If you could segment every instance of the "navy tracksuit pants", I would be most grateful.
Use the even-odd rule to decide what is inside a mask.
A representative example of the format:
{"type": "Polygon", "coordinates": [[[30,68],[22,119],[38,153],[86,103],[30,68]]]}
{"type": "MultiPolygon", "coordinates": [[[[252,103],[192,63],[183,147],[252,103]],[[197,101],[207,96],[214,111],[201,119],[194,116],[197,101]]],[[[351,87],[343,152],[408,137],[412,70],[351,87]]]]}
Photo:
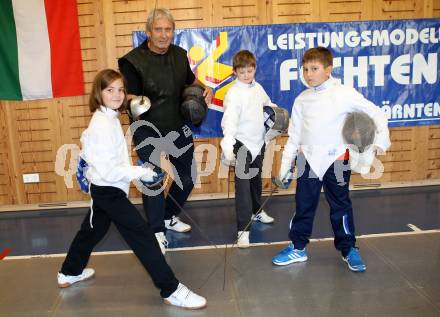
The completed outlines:
{"type": "Polygon", "coordinates": [[[296,212],[290,223],[290,228],[289,237],[293,243],[296,249],[302,249],[308,244],[312,231],[315,214],[319,201],[321,189],[323,186],[326,199],[330,207],[330,218],[332,227],[334,234],[334,244],[337,250],[341,251],[343,256],[347,255],[351,247],[355,247],[355,229],[353,215],[352,204],[349,195],[349,183],[351,172],[346,165],[349,164],[348,160],[338,160],[330,166],[324,175],[321,181],[311,169],[303,155],[299,155],[297,162],[300,177],[297,178],[296,201],[296,212]],[[337,178],[338,173],[343,177],[337,178]],[[339,167],[339,172],[335,172],[339,167]]]}

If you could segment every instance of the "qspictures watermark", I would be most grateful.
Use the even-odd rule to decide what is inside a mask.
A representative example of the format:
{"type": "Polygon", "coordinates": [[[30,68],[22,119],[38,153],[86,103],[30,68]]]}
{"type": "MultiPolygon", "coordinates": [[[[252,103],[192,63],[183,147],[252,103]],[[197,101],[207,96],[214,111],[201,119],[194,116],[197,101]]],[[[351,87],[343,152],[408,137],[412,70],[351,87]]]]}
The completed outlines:
{"type": "MultiPolygon", "coordinates": [[[[158,129],[151,123],[143,120],[132,123],[130,127],[126,132],[125,137],[128,148],[130,149],[132,144],[132,131],[142,126],[148,126],[156,131],[157,137],[149,137],[135,147],[134,151],[145,146],[153,146],[154,148],[150,156],[150,161],[157,166],[161,166],[179,187],[183,188],[182,182],[175,167],[169,161],[163,165],[161,161],[161,154],[165,153],[169,156],[177,158],[190,149],[194,144],[188,145],[183,148],[177,148],[174,142],[179,136],[176,131],[172,131],[163,137],[158,129]]],[[[228,179],[229,167],[222,164],[218,164],[218,160],[220,159],[219,150],[214,144],[199,144],[195,147],[193,160],[191,163],[191,176],[196,188],[200,188],[202,183],[200,178],[212,175],[218,166],[218,172],[217,177],[220,179],[228,179]],[[202,160],[203,155],[206,155],[205,164],[196,164],[202,160]]],[[[55,164],[55,173],[63,177],[67,188],[73,188],[73,177],[77,171],[77,162],[80,151],[80,147],[76,144],[64,144],[58,149],[55,164]]],[[[264,168],[267,167],[272,167],[276,152],[281,151],[281,146],[272,142],[267,145],[264,160],[262,175],[263,179],[272,177],[272,168],[264,168]]],[[[236,162],[242,162],[235,165],[235,172],[240,179],[249,179],[255,176],[258,171],[252,168],[245,172],[244,169],[247,153],[243,146],[236,156],[236,162]]],[[[374,157],[371,165],[372,169],[369,173],[361,174],[362,177],[368,179],[378,179],[384,174],[384,166],[378,157],[374,157]]],[[[357,164],[356,157],[351,157],[350,165],[336,164],[336,176],[342,179],[343,172],[348,170],[353,166],[357,164]]],[[[134,182],[137,189],[147,195],[156,195],[164,189],[164,186],[156,190],[150,190],[144,186],[139,182],[134,182]]],[[[303,151],[307,148],[314,151],[321,151],[320,146],[308,146],[302,145],[303,151]]],[[[304,171],[298,166],[298,172],[304,171]]],[[[295,178],[301,176],[300,172],[295,178]]],[[[353,147],[357,148],[354,144],[353,147]]]]}

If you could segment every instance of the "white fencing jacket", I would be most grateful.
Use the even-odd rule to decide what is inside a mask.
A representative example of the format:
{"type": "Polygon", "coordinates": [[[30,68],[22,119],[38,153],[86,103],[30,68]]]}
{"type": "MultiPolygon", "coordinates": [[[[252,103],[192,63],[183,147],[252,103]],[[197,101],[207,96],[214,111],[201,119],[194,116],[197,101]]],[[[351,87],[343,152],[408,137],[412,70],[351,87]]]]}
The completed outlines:
{"type": "Polygon", "coordinates": [[[233,147],[237,139],[241,142],[248,148],[252,155],[252,161],[259,154],[265,142],[265,133],[263,107],[268,106],[276,107],[276,105],[272,104],[269,97],[261,85],[254,80],[250,85],[242,82],[237,79],[227,92],[223,102],[224,112],[221,124],[224,136],[220,144],[224,152],[232,153],[233,147]]]}
{"type": "Polygon", "coordinates": [[[336,79],[330,78],[320,86],[307,89],[296,98],[292,109],[288,132],[289,137],[284,149],[282,160],[282,166],[290,165],[296,157],[299,151],[303,152],[307,161],[321,181],[327,169],[346,151],[346,146],[342,136],[342,129],[347,113],[361,111],[369,115],[375,122],[377,129],[374,144],[385,152],[390,146],[389,132],[387,118],[385,113],[353,88],[340,84],[336,79]]]}
{"type": "Polygon", "coordinates": [[[133,166],[129,157],[127,145],[121,125],[118,116],[118,112],[102,106],[94,112],[88,127],[81,135],[82,152],[81,155],[89,166],[86,176],[90,183],[100,186],[112,186],[122,189],[128,196],[130,182],[148,173],[148,170],[139,166],[133,166]]]}

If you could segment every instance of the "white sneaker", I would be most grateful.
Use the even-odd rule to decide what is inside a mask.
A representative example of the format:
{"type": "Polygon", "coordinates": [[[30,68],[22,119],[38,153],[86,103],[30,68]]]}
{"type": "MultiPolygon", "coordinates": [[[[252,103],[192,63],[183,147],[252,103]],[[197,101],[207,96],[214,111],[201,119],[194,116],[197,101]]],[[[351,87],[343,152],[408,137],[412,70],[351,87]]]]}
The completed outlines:
{"type": "Polygon", "coordinates": [[[269,224],[274,222],[274,218],[270,216],[263,210],[261,210],[257,215],[253,217],[253,218],[254,221],[258,221],[265,224],[269,224]]]}
{"type": "Polygon", "coordinates": [[[246,248],[250,247],[249,238],[249,231],[238,231],[238,233],[237,244],[238,248],[246,248]]]}
{"type": "Polygon", "coordinates": [[[167,229],[172,230],[178,232],[187,232],[191,230],[191,226],[183,222],[176,216],[171,216],[173,217],[169,220],[165,220],[165,226],[167,229]]]}
{"type": "Polygon", "coordinates": [[[165,232],[156,232],[155,235],[161,250],[163,255],[165,255],[166,251],[166,249],[168,246],[168,242],[164,233],[165,232]]]}
{"type": "Polygon", "coordinates": [[[61,288],[66,288],[77,282],[87,280],[91,278],[95,275],[95,270],[90,268],[85,268],[80,275],[73,276],[71,275],[63,275],[65,274],[59,272],[57,276],[58,283],[58,287],[61,288]]]}
{"type": "Polygon", "coordinates": [[[170,305],[181,307],[189,309],[201,309],[207,305],[207,300],[203,297],[194,293],[181,283],[180,282],[177,288],[168,298],[164,298],[164,303],[170,305]]]}

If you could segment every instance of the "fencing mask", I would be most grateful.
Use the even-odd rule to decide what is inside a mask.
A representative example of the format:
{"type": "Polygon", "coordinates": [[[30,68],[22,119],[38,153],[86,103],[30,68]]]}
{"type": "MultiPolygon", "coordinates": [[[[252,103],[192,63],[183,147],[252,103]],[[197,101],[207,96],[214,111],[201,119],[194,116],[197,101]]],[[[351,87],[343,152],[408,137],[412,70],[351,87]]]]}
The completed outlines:
{"type": "Polygon", "coordinates": [[[277,136],[287,131],[289,123],[289,114],[287,110],[283,108],[279,107],[264,106],[263,108],[264,122],[266,133],[265,137],[265,141],[268,142],[273,139],[277,136]]]}
{"type": "Polygon", "coordinates": [[[375,158],[375,150],[373,145],[375,138],[377,128],[375,123],[370,116],[362,112],[354,112],[348,114],[344,122],[342,132],[343,138],[350,152],[350,166],[353,171],[363,174],[368,174],[375,158]]]}
{"type": "Polygon", "coordinates": [[[183,90],[182,97],[183,101],[181,107],[181,112],[184,120],[191,122],[194,126],[200,126],[207,112],[207,105],[203,96],[204,88],[197,85],[190,85],[183,90]]]}

